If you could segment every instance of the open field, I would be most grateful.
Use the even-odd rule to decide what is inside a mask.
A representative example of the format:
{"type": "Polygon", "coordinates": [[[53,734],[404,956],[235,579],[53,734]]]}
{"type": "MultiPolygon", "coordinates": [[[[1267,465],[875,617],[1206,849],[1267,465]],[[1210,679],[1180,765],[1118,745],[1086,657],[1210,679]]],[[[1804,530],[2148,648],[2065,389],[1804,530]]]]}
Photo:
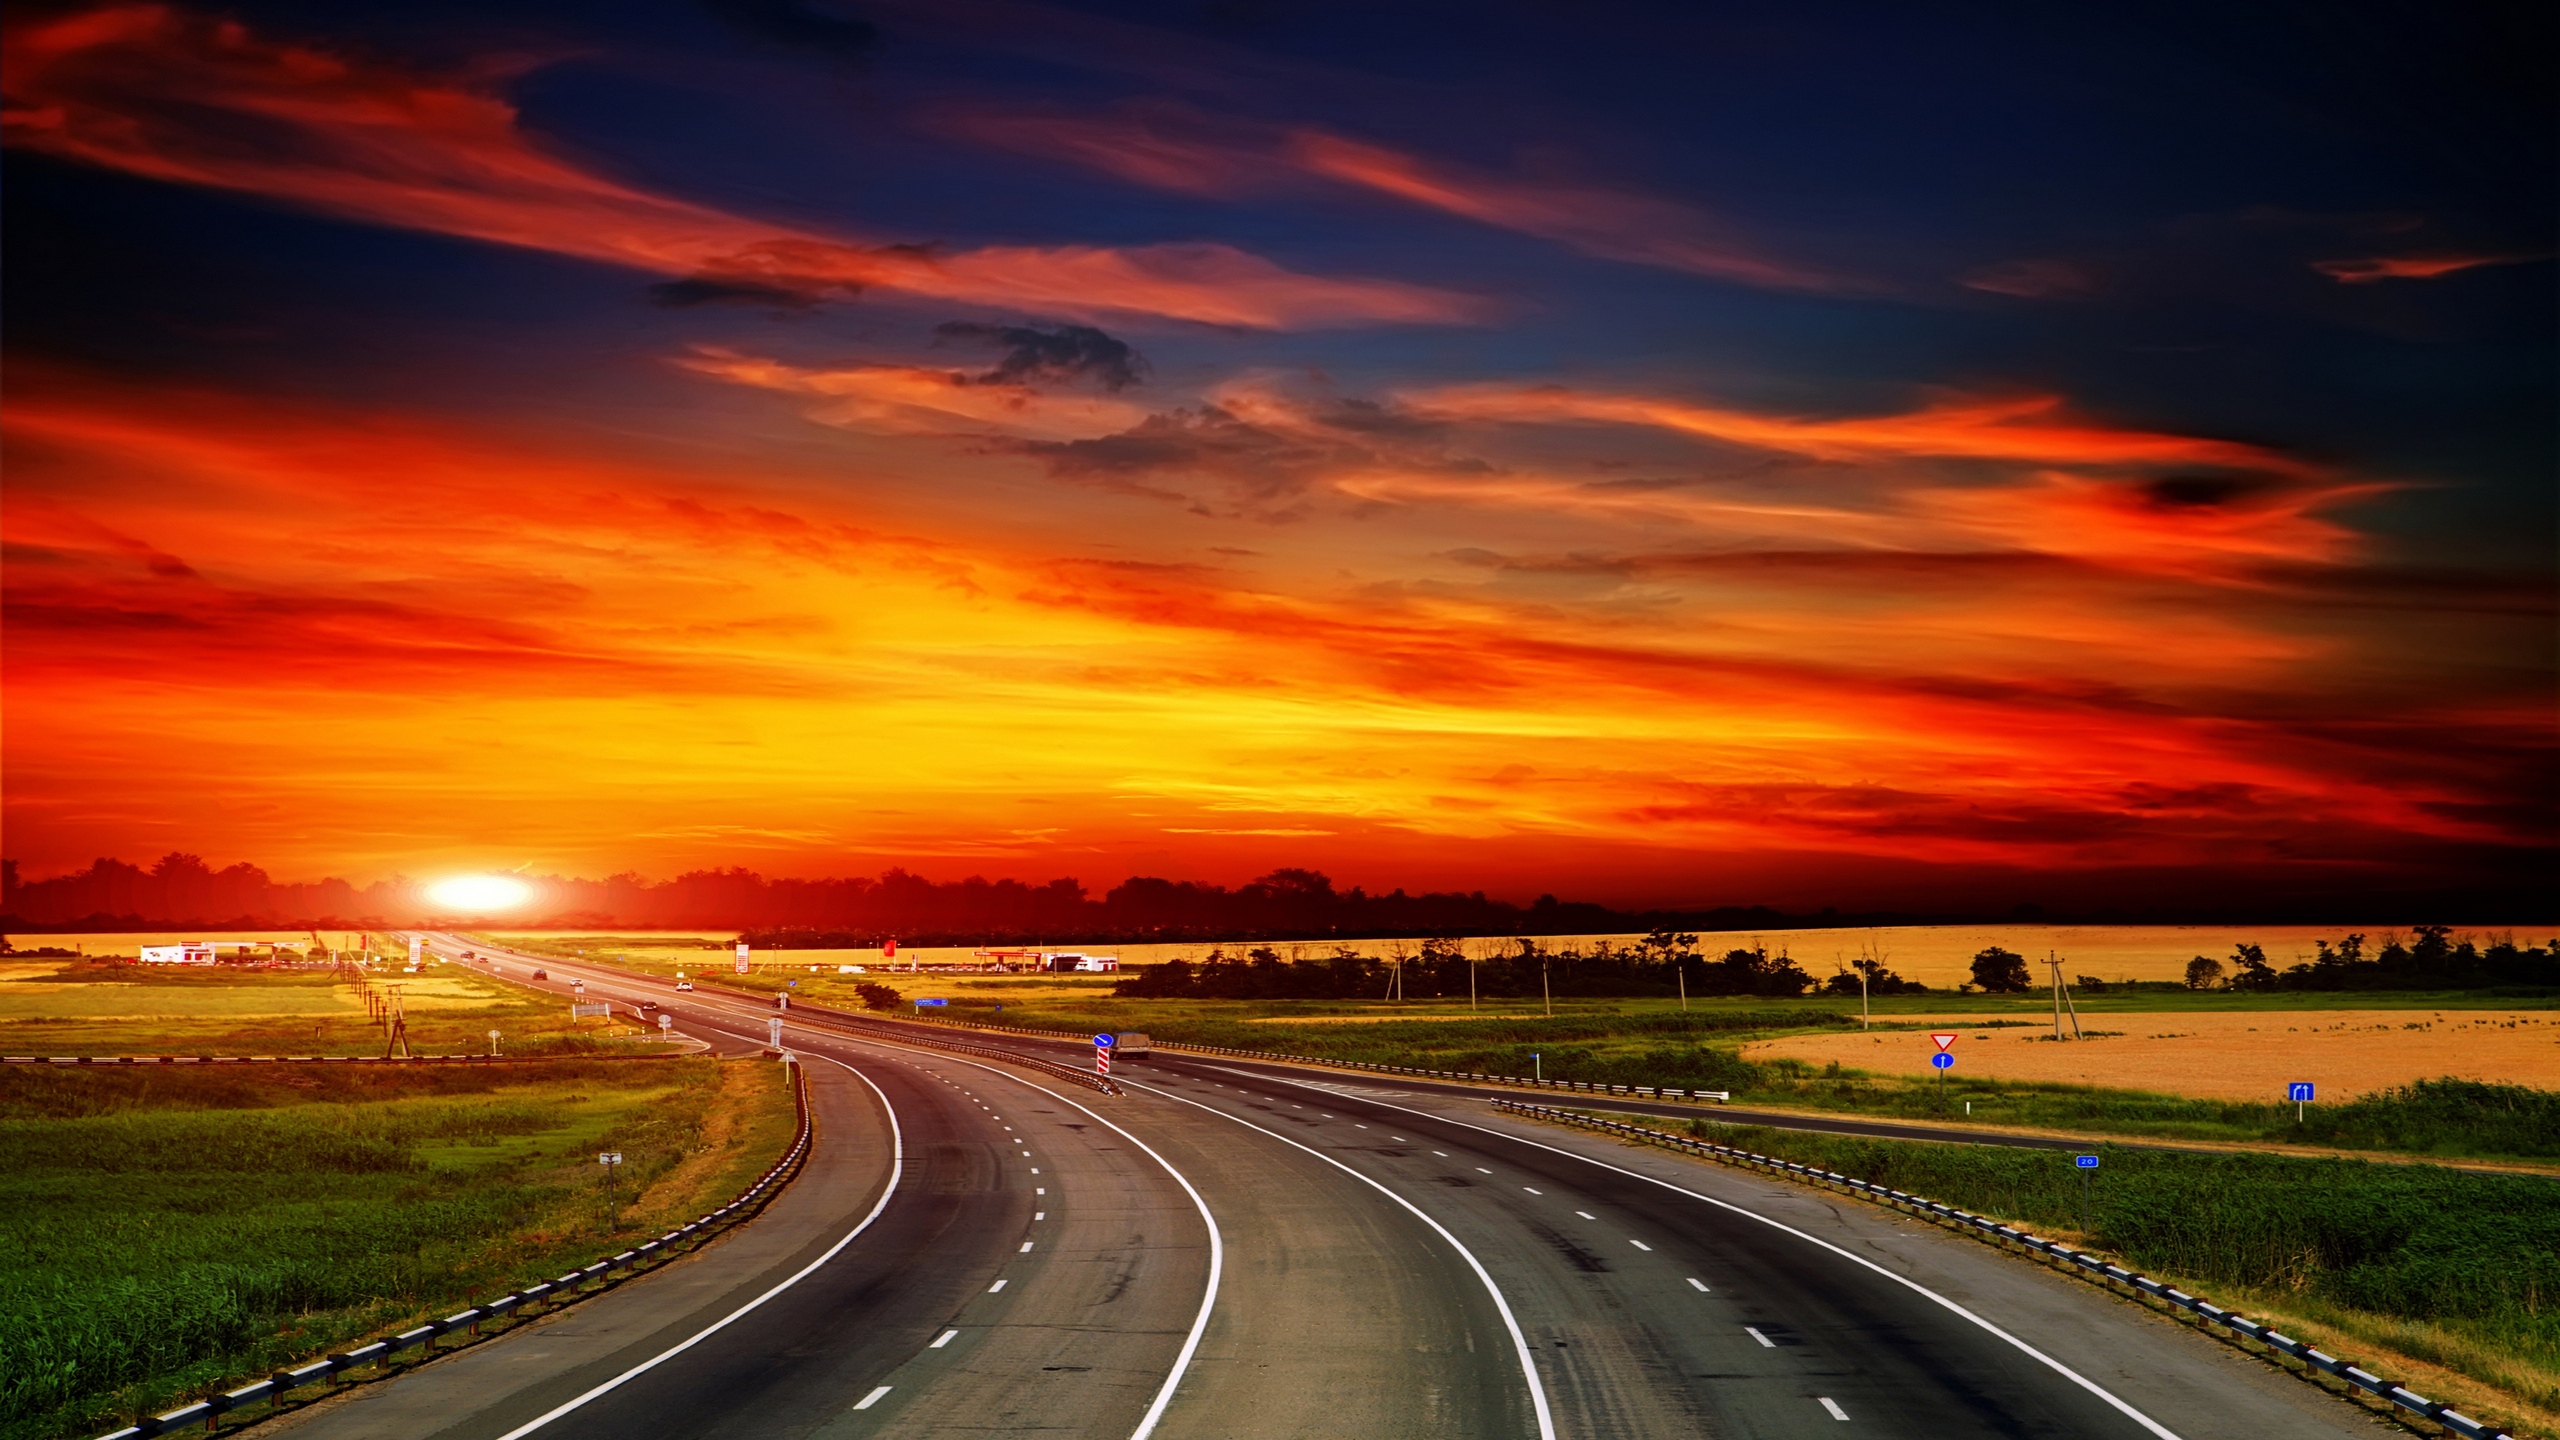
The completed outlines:
{"type": "Polygon", "coordinates": [[[794,1124],[784,1067],[749,1061],[564,1059],[464,1068],[0,1069],[0,1359],[0,1440],[94,1432],[120,1417],[339,1348],[610,1253],[730,1199],[787,1148],[794,1124]],[[624,1151],[619,1214],[609,1211],[592,1156],[603,1147],[624,1151]]]}
{"type": "MultiPolygon", "coordinates": [[[[146,967],[129,964],[40,959],[0,961],[0,1054],[222,1054],[381,1055],[386,1048],[386,1032],[372,1019],[359,987],[326,969],[260,970],[231,967],[146,967]]],[[[563,1001],[453,965],[429,965],[413,975],[386,966],[365,973],[377,995],[398,985],[412,1053],[484,1053],[494,1028],[503,1053],[546,1053],[641,1037],[640,1029],[628,1019],[571,1021],[563,1001]]]]}
{"type": "MultiPolygon", "coordinates": [[[[1697,946],[1706,955],[1760,943],[1792,955],[1819,981],[1862,954],[1879,955],[1896,974],[1948,991],[1969,980],[1971,957],[1995,944],[2040,962],[2049,952],[2063,958],[2066,977],[2091,976],[2108,982],[2180,980],[2187,962],[2197,955],[2226,961],[2238,943],[2260,944],[2278,969],[2312,957],[2316,940],[2336,941],[2351,929],[2367,934],[2377,948],[2396,927],[2282,926],[2148,926],[1957,925],[1704,932],[1697,946]]],[[[1169,944],[1052,943],[1046,947],[1120,956],[1126,965],[1152,965],[1178,958],[1198,963],[1214,948],[1240,956],[1261,942],[1195,943],[1169,944]]],[[[1363,954],[1384,956],[1398,943],[1414,947],[1418,939],[1384,937],[1340,941],[1269,941],[1268,946],[1286,960],[1319,959],[1345,944],[1363,954]]],[[[803,954],[829,963],[879,965],[877,949],[814,952],[759,950],[757,960],[801,964],[803,954]]],[[[638,942],[655,939],[672,951],[694,937],[727,948],[730,932],[617,932],[617,938],[638,942]]],[[[926,964],[971,962],[971,947],[902,947],[899,962],[915,958],[926,964]]],[[[1640,935],[1554,935],[1532,937],[1549,950],[1606,942],[1623,949],[1640,935]]],[[[2456,936],[2514,933],[2520,941],[2560,935],[2560,924],[2518,927],[2455,926],[2456,936]]],[[[585,938],[565,932],[489,931],[493,939],[579,945],[585,938]]],[[[1499,938],[1466,941],[1471,951],[1513,943],[1499,938]]]]}
{"type": "Polygon", "coordinates": [[[2264,1319],[2336,1353],[2365,1357],[2380,1349],[2401,1361],[2386,1373],[2432,1372],[2419,1390],[2476,1416],[2501,1415],[2548,1434],[2560,1420],[2560,1256],[2548,1239],[2560,1230],[2560,1178],[2465,1174],[2437,1167],[2261,1155],[2203,1156],[2129,1150],[2107,1150],[2089,1188],[2087,1229],[2078,1174],[2066,1155],[1975,1146],[1845,1137],[1696,1121],[1688,1128],[1703,1138],[1891,1186],[2120,1255],[2127,1264],[2264,1319]]]}
{"type": "Polygon", "coordinates": [[[2055,1044],[2049,1025],[2018,1026],[2013,1017],[1999,1017],[2000,1028],[1980,1028],[1980,1013],[1893,1018],[1918,1028],[1863,1034],[1805,1034],[1744,1044],[1745,1059],[1788,1058],[1915,1080],[1931,1080],[1929,1027],[1957,1030],[1956,1068],[1971,1076],[2148,1090],[2200,1098],[2259,1100],[2281,1097],[2288,1081],[2313,1081],[2322,1100],[2341,1100],[2425,1078],[2444,1076],[2560,1089],[2560,1011],[2346,1010],[2140,1013],[2120,1011],[2083,1013],[2085,1039],[2055,1044]]]}

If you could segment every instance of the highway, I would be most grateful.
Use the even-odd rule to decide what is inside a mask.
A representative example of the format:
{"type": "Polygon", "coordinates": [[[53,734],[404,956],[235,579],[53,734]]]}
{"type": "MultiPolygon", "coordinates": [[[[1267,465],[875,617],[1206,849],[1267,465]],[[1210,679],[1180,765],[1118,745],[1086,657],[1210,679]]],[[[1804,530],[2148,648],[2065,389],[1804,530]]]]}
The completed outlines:
{"type": "MultiPolygon", "coordinates": [[[[811,1166],[760,1218],[706,1251],[504,1338],[285,1418],[277,1427],[316,1437],[739,1436],[1554,1436],[2307,1437],[2372,1433],[2355,1410],[2128,1303],[1895,1214],[1728,1169],[1495,1114],[1480,1099],[1430,1086],[1161,1055],[1116,1068],[1127,1094],[1108,1097],[1020,1068],[790,1021],[786,1044],[809,1067],[818,1139],[811,1166]]],[[[679,1029],[730,1053],[762,1047],[768,1008],[574,961],[497,955],[512,981],[545,967],[554,989],[583,978],[589,1000],[670,1004],[679,1029]]]]}

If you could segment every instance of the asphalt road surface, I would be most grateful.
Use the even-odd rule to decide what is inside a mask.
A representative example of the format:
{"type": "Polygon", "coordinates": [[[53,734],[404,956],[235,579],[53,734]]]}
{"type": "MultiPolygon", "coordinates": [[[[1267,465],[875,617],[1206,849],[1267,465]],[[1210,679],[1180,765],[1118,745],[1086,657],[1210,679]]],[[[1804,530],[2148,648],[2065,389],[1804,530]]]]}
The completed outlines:
{"type": "MultiPolygon", "coordinates": [[[[2376,1433],[2360,1412],[2127,1302],[1887,1211],[1712,1165],[1499,1115],[1462,1088],[1162,1055],[1116,1066],[1127,1095],[1104,1097],[1035,1072],[897,1043],[895,1029],[840,1033],[792,1016],[786,1043],[809,1067],[818,1139],[810,1167],[755,1221],[701,1253],[509,1336],[288,1417],[280,1426],[311,1437],[745,1436],[1592,1437],[2327,1437],[2376,1433]]],[[[670,1006],[679,1030],[729,1052],[761,1048],[770,1009],[587,964],[499,953],[508,979],[586,980],[585,999],[670,1006]]]]}

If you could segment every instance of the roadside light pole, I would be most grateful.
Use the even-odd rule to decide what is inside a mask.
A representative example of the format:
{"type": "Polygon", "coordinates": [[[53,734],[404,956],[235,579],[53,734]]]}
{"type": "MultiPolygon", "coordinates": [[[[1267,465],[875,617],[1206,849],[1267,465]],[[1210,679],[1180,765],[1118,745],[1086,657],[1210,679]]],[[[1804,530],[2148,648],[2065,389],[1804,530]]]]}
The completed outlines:
{"type": "Polygon", "coordinates": [[[1533,1075],[1541,1084],[1543,1079],[1542,1070],[1542,1058],[1540,1054],[1533,1052],[1533,1075]]]}

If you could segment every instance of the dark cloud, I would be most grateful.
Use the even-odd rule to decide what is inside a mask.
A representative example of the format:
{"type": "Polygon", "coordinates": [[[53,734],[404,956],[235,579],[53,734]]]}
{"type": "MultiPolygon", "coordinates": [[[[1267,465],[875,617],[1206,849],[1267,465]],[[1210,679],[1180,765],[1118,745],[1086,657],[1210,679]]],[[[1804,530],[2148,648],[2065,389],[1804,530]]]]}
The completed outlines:
{"type": "Polygon", "coordinates": [[[2145,482],[2141,488],[2153,505],[2167,509],[2191,509],[2221,507],[2235,501],[2249,498],[2271,488],[2271,482],[2261,478],[2230,474],[2165,476],[2145,482]]]}
{"type": "Polygon", "coordinates": [[[817,304],[819,297],[808,291],[770,283],[701,276],[659,283],[647,288],[653,305],[679,309],[715,304],[746,304],[793,310],[806,310],[817,304]]]}
{"type": "Polygon", "coordinates": [[[1111,393],[1139,383],[1148,363],[1134,348],[1094,327],[1070,325],[1051,332],[1034,328],[951,322],[937,327],[937,335],[950,340],[985,342],[1004,347],[1007,352],[994,369],[969,378],[974,384],[1068,383],[1087,377],[1111,393]]]}
{"type": "Polygon", "coordinates": [[[1358,450],[1324,438],[1289,434],[1249,422],[1214,404],[1198,408],[1154,414],[1130,430],[1093,439],[1028,445],[1057,478],[1086,482],[1148,475],[1216,479],[1256,500],[1265,501],[1295,493],[1321,472],[1365,458],[1358,450]]]}
{"type": "Polygon", "coordinates": [[[702,0],[705,8],[738,30],[790,47],[810,50],[839,61],[865,61],[877,50],[882,36],[876,27],[846,12],[846,7],[809,0],[702,0]]]}

